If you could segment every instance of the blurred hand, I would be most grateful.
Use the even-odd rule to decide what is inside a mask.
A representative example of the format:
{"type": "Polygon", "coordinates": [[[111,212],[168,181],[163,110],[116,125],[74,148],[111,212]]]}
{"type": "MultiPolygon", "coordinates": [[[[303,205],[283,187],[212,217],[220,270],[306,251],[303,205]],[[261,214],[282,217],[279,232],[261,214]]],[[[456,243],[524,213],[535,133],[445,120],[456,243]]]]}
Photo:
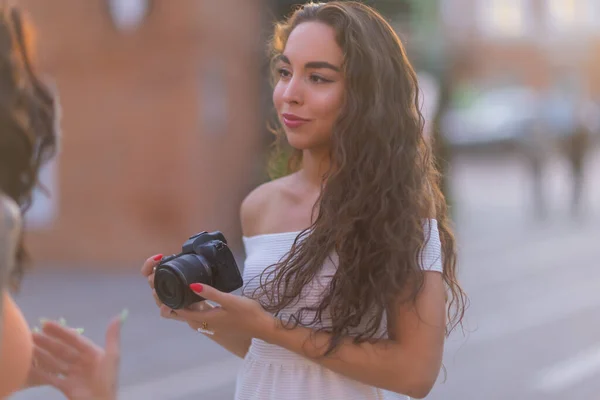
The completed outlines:
{"type": "Polygon", "coordinates": [[[114,318],[107,328],[105,349],[100,347],[73,329],[52,321],[44,323],[41,333],[32,333],[35,346],[34,355],[34,364],[31,370],[29,380],[30,386],[50,385],[61,391],[69,400],[115,400],[117,395],[117,389],[120,353],[120,331],[126,316],[126,310],[118,317],[114,318]]]}

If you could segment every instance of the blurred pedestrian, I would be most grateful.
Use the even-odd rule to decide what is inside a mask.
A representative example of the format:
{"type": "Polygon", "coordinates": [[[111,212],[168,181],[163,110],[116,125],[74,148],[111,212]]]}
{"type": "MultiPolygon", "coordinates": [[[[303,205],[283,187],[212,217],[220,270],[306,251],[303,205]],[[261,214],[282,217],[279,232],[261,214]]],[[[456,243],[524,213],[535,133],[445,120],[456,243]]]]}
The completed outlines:
{"type": "Polygon", "coordinates": [[[448,208],[450,218],[454,213],[450,182],[449,178],[452,152],[450,144],[447,138],[443,122],[445,116],[451,108],[453,91],[451,70],[449,66],[442,69],[440,74],[437,101],[437,105],[433,118],[431,130],[432,146],[433,154],[439,171],[440,187],[448,208]]]}
{"type": "Polygon", "coordinates": [[[547,194],[545,190],[544,179],[544,174],[548,160],[550,151],[549,150],[550,146],[548,142],[552,139],[548,131],[548,127],[544,121],[539,118],[536,118],[522,137],[519,138],[518,145],[518,149],[523,158],[531,180],[532,196],[532,214],[539,220],[543,220],[548,216],[547,194]]]}
{"type": "Polygon", "coordinates": [[[543,105],[545,113],[545,120],[546,128],[557,145],[559,154],[565,159],[570,171],[569,178],[571,185],[571,194],[570,209],[573,217],[578,216],[582,210],[582,201],[585,179],[585,162],[590,146],[590,133],[594,128],[594,123],[597,117],[598,110],[587,97],[585,91],[581,89],[581,85],[578,78],[572,74],[564,72],[545,96],[543,105]]]}
{"type": "Polygon", "coordinates": [[[571,133],[564,138],[562,145],[563,152],[570,168],[571,190],[571,213],[573,217],[577,217],[582,212],[582,200],[585,178],[585,163],[588,152],[589,154],[591,124],[590,120],[597,118],[596,113],[597,111],[590,102],[583,101],[576,112],[576,119],[571,133]]]}

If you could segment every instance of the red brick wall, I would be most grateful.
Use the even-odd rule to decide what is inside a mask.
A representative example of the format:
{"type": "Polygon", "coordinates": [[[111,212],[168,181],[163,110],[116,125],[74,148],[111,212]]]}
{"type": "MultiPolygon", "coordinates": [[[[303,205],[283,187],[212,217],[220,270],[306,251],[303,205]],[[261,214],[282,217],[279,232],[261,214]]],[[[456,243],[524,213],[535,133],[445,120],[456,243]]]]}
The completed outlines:
{"type": "Polygon", "coordinates": [[[478,43],[473,43],[469,48],[468,56],[471,63],[468,68],[472,78],[482,78],[494,76],[502,76],[506,74],[510,74],[521,81],[534,87],[542,87],[547,84],[549,77],[548,63],[544,54],[534,47],[526,43],[500,44],[484,43],[480,42],[478,43]]]}
{"type": "Polygon", "coordinates": [[[28,240],[35,259],[44,263],[84,266],[120,267],[127,265],[137,268],[140,261],[154,252],[176,252],[189,234],[202,230],[221,229],[231,240],[234,247],[239,247],[239,203],[253,183],[262,135],[259,95],[259,40],[261,0],[198,1],[194,0],[155,1],[155,7],[141,28],[132,34],[119,33],[112,25],[103,0],[21,0],[21,4],[30,13],[38,31],[38,56],[41,69],[50,74],[59,86],[63,111],[63,140],[59,159],[58,218],[49,228],[29,232],[28,240]],[[215,62],[225,81],[227,119],[221,132],[207,132],[200,110],[214,99],[201,98],[202,73],[215,62]]]}

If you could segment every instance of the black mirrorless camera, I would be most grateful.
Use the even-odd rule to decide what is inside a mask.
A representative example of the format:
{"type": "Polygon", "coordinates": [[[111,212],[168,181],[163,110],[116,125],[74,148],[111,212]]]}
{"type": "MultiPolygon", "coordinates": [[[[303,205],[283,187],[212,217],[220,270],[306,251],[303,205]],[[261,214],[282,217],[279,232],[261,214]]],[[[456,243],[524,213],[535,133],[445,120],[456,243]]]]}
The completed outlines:
{"type": "Polygon", "coordinates": [[[172,309],[180,309],[205,299],[193,292],[188,286],[193,283],[203,283],[223,292],[231,292],[241,287],[243,283],[237,264],[224,236],[220,231],[210,233],[202,232],[192,236],[183,244],[181,253],[165,257],[156,268],[154,278],[154,284],[157,295],[162,302],[172,309]]]}

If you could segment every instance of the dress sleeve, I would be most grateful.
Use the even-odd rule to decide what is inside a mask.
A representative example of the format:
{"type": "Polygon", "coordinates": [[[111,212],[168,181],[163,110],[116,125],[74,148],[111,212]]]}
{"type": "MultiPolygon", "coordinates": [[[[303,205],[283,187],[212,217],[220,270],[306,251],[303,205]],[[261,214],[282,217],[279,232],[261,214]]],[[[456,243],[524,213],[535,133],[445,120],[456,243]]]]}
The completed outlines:
{"type": "Polygon", "coordinates": [[[422,269],[426,271],[434,271],[443,272],[443,264],[440,238],[437,221],[436,219],[428,219],[424,221],[425,244],[420,255],[420,264],[422,269]]]}

